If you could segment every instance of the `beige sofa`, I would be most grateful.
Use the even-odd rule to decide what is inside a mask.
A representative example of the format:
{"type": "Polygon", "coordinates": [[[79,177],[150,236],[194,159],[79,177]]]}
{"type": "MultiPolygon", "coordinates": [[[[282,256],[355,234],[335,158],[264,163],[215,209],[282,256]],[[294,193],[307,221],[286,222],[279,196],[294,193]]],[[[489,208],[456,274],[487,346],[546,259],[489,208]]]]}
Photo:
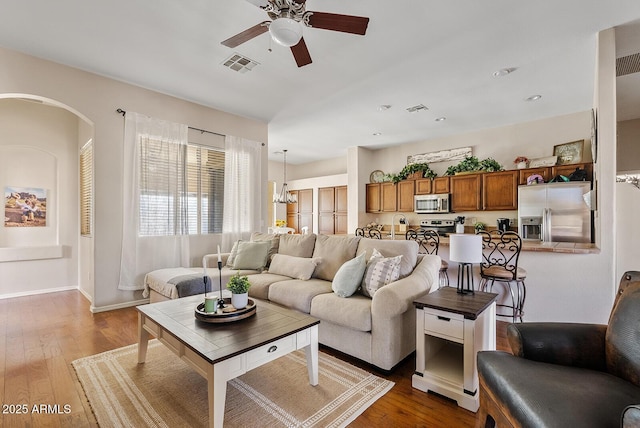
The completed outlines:
{"type": "MultiPolygon", "coordinates": [[[[252,242],[265,241],[269,247],[268,259],[271,263],[262,273],[257,269],[240,270],[241,275],[247,275],[252,285],[249,291],[250,297],[266,300],[309,314],[320,319],[319,334],[320,343],[365,361],[383,370],[390,370],[415,350],[416,332],[415,312],[413,301],[420,295],[437,289],[440,260],[439,256],[418,254],[418,246],[415,241],[370,239],[346,235],[282,235],[252,234],[252,242]],[[331,288],[337,284],[336,274],[346,262],[353,266],[356,256],[369,261],[375,250],[387,259],[401,255],[398,279],[376,290],[370,298],[359,290],[349,297],[341,297],[331,288]]],[[[224,286],[230,277],[238,271],[234,269],[234,252],[222,255],[224,265],[222,272],[224,286]]],[[[217,289],[217,254],[205,256],[204,261],[213,279],[214,289],[217,289]]],[[[165,298],[171,298],[171,293],[156,284],[148,288],[155,301],[165,298]]],[[[159,275],[157,271],[149,274],[151,285],[159,275]]],[[[202,268],[190,273],[202,277],[202,268]]]]}

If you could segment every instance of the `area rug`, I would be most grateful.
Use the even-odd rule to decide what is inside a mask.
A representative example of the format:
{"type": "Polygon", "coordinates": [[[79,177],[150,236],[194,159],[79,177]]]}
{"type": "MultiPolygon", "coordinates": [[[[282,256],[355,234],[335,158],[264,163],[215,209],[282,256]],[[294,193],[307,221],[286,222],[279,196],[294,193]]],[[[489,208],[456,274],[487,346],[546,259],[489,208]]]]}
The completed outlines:
{"type": "MultiPolygon", "coordinates": [[[[395,384],[319,351],[319,384],[314,387],[309,384],[304,351],[296,351],[253,370],[240,377],[228,382],[224,421],[224,427],[345,427],[395,384]]],[[[207,385],[205,380],[156,339],[149,342],[146,364],[137,364],[137,344],[76,360],[72,364],[99,426],[104,427],[208,427],[207,385]]]]}

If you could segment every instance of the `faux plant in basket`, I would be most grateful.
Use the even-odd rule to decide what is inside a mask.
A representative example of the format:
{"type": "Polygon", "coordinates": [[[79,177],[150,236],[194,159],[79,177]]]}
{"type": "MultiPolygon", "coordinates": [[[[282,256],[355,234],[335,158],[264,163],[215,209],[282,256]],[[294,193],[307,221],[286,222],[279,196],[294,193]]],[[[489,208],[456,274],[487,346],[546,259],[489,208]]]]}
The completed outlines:
{"type": "Polygon", "coordinates": [[[478,172],[479,171],[491,172],[502,171],[504,168],[497,161],[492,158],[487,158],[481,161],[475,156],[467,156],[456,165],[452,165],[447,168],[445,175],[454,175],[462,173],[478,172]]]}
{"type": "Polygon", "coordinates": [[[247,276],[240,276],[239,272],[230,279],[226,287],[232,292],[231,302],[232,306],[237,309],[242,309],[246,307],[248,303],[248,291],[251,285],[249,281],[247,276]]]}

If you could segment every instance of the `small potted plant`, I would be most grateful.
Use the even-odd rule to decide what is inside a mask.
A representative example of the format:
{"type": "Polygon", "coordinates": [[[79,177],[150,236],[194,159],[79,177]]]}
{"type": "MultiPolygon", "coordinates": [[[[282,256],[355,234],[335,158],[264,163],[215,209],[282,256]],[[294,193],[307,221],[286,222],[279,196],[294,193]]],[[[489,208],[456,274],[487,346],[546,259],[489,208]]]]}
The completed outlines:
{"type": "Polygon", "coordinates": [[[476,232],[476,233],[481,231],[485,230],[485,224],[481,222],[477,222],[474,224],[474,228],[476,232]]]}
{"type": "Polygon", "coordinates": [[[528,158],[527,158],[523,156],[519,156],[514,160],[514,164],[515,164],[517,169],[522,169],[527,168],[528,162],[529,162],[528,158]]]}
{"type": "Polygon", "coordinates": [[[247,276],[240,276],[239,272],[230,279],[226,287],[232,292],[231,302],[232,306],[237,309],[242,309],[246,307],[248,303],[248,290],[251,285],[249,281],[247,276]]]}

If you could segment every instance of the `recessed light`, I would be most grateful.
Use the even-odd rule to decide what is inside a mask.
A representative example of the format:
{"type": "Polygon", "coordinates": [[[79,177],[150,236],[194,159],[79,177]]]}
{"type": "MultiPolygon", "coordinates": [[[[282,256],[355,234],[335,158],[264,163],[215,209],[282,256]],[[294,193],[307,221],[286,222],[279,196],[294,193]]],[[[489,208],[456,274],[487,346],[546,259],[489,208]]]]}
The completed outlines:
{"type": "Polygon", "coordinates": [[[439,117],[434,120],[437,122],[441,122],[446,120],[446,117],[439,117]]]}
{"type": "Polygon", "coordinates": [[[526,98],[525,97],[525,101],[536,101],[541,99],[542,97],[542,95],[537,94],[535,95],[530,96],[526,98]]]}
{"type": "Polygon", "coordinates": [[[493,77],[500,77],[505,76],[515,71],[518,68],[512,67],[508,68],[504,68],[496,71],[492,73],[493,77]]]}
{"type": "Polygon", "coordinates": [[[375,132],[371,135],[375,136],[379,136],[383,134],[380,132],[375,132]]]}
{"type": "Polygon", "coordinates": [[[391,108],[391,105],[381,105],[378,107],[378,111],[385,111],[391,108]]]}

